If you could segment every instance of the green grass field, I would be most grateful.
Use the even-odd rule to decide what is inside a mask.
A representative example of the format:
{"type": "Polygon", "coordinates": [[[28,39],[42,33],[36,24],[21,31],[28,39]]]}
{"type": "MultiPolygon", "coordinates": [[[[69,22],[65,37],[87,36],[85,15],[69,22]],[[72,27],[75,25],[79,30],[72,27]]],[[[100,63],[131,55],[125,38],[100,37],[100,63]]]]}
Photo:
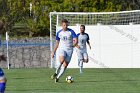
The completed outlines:
{"type": "Polygon", "coordinates": [[[56,70],[47,68],[42,68],[40,69],[9,69],[11,70],[4,69],[6,76],[8,80],[7,84],[6,93],[58,93],[56,92],[61,93],[140,93],[140,69],[84,69],[84,73],[82,74],[79,73],[79,69],[67,69],[66,71],[61,78],[59,82],[60,83],[54,83],[54,80],[51,80],[50,77],[54,72],[56,70]],[[70,84],[68,83],[66,83],[65,79],[67,75],[72,75],[74,78],[74,82],[70,84]]]}

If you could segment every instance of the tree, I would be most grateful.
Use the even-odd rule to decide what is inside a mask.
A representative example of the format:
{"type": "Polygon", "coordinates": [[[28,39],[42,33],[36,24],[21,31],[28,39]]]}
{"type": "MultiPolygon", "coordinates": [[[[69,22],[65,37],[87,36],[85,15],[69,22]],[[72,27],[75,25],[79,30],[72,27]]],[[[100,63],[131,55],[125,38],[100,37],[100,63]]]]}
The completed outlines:
{"type": "Polygon", "coordinates": [[[0,0],[0,19],[4,19],[3,20],[5,23],[5,30],[13,33],[17,33],[13,31],[17,31],[15,29],[13,30],[14,27],[19,26],[30,29],[31,30],[27,30],[30,34],[30,36],[44,36],[48,34],[49,36],[49,13],[54,11],[59,12],[102,12],[121,11],[137,9],[140,9],[140,1],[138,0],[0,0]],[[30,12],[30,3],[32,3],[32,9],[30,12]],[[31,12],[31,16],[30,14],[31,12]]]}

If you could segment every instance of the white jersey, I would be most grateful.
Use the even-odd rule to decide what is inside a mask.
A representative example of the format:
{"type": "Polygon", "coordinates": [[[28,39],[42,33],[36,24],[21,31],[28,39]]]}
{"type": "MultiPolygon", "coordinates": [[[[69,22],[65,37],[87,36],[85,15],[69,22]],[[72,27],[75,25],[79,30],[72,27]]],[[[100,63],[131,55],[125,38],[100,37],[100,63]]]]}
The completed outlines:
{"type": "Polygon", "coordinates": [[[56,40],[60,41],[59,44],[59,49],[73,49],[73,38],[77,38],[77,36],[73,30],[68,28],[67,31],[65,31],[61,30],[57,32],[56,36],[56,40]]]}
{"type": "Polygon", "coordinates": [[[78,46],[80,46],[80,49],[79,50],[83,51],[87,51],[86,47],[86,43],[89,39],[89,35],[86,33],[82,34],[78,33],[77,35],[78,39],[78,46]]]}

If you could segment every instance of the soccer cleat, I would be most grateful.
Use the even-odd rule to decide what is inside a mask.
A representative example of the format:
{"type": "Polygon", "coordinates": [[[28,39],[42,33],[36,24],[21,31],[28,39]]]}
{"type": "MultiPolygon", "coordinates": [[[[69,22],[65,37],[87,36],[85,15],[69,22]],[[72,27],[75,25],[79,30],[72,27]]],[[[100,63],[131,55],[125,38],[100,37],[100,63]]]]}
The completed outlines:
{"type": "Polygon", "coordinates": [[[60,80],[58,78],[55,78],[55,83],[56,83],[60,80]]]}
{"type": "Polygon", "coordinates": [[[51,76],[51,80],[52,79],[56,78],[57,74],[55,72],[55,74],[51,76]]]}

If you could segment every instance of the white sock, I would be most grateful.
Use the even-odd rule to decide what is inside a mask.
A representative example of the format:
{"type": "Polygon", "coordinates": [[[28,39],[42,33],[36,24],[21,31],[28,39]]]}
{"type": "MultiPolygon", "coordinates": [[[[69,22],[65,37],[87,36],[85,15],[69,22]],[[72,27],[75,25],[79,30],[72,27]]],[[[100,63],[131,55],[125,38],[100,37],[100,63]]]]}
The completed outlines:
{"type": "Polygon", "coordinates": [[[80,60],[79,65],[80,69],[80,73],[84,72],[83,71],[83,60],[80,60]]]}
{"type": "Polygon", "coordinates": [[[57,77],[59,79],[66,69],[63,65],[62,65],[59,73],[57,77]]]}
{"type": "Polygon", "coordinates": [[[57,75],[62,65],[61,62],[57,67],[55,72],[57,75]]]}
{"type": "Polygon", "coordinates": [[[78,59],[78,65],[80,68],[80,59],[78,59]]]}
{"type": "Polygon", "coordinates": [[[80,66],[80,73],[83,73],[83,66],[80,66]]]}

